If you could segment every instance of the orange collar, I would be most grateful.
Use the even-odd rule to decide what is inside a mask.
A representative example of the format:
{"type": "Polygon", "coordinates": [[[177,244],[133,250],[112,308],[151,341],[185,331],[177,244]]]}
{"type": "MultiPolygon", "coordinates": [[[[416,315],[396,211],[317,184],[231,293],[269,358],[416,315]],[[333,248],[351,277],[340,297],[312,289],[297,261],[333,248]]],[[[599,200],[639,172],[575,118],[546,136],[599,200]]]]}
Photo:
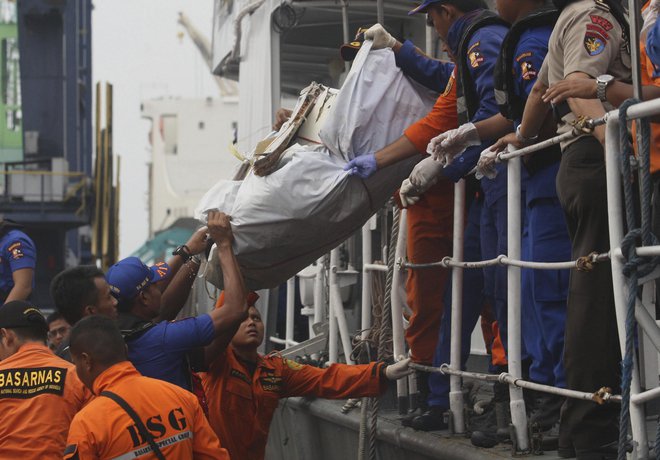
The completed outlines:
{"type": "Polygon", "coordinates": [[[43,344],[36,342],[29,342],[22,345],[17,351],[17,352],[2,361],[3,367],[12,362],[16,360],[22,360],[26,354],[45,354],[49,355],[54,356],[53,352],[49,348],[43,344]]]}
{"type": "Polygon", "coordinates": [[[97,376],[93,383],[93,393],[97,395],[109,388],[120,382],[124,382],[128,378],[137,377],[142,376],[133,365],[130,361],[123,361],[110,367],[97,376]]]}

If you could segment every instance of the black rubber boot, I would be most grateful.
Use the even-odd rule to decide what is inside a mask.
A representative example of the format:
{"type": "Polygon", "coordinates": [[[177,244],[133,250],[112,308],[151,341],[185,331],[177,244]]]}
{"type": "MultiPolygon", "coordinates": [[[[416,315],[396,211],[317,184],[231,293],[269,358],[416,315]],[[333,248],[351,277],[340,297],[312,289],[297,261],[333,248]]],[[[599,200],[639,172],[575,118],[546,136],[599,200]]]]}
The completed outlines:
{"type": "Polygon", "coordinates": [[[413,421],[416,418],[424,414],[429,408],[428,404],[429,388],[428,384],[429,374],[425,372],[416,371],[417,391],[418,389],[417,398],[417,408],[409,412],[408,414],[401,418],[401,425],[408,427],[412,427],[413,421]]]}
{"type": "Polygon", "coordinates": [[[529,422],[533,425],[536,424],[542,432],[549,430],[560,421],[560,411],[565,399],[557,395],[550,394],[546,394],[539,398],[536,406],[531,413],[529,422]]]}
{"type": "Polygon", "coordinates": [[[505,442],[510,440],[509,431],[509,426],[511,423],[509,389],[507,384],[496,382],[494,385],[494,424],[492,417],[490,420],[486,419],[482,429],[473,431],[471,438],[472,444],[479,447],[492,447],[501,442],[505,442]]]}
{"type": "Polygon", "coordinates": [[[423,414],[415,418],[412,422],[412,428],[421,431],[433,431],[444,430],[448,428],[448,425],[445,419],[445,413],[447,412],[447,408],[436,406],[432,406],[423,414]]]}

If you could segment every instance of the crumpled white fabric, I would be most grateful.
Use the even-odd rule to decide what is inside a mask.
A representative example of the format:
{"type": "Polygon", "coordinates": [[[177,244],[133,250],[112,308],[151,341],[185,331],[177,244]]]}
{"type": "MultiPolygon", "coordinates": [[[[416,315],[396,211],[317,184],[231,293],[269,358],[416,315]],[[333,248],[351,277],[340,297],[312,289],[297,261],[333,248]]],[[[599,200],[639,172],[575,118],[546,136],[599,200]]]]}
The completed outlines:
{"type": "MultiPolygon", "coordinates": [[[[291,277],[342,242],[361,227],[387,200],[411,171],[416,158],[400,162],[379,171],[366,180],[350,176],[342,169],[349,159],[361,154],[378,150],[397,139],[406,127],[430,111],[435,99],[404,77],[395,64],[393,52],[389,49],[369,52],[369,46],[362,47],[334,105],[333,112],[320,131],[325,145],[295,144],[287,149],[274,172],[264,178],[250,174],[244,181],[220,181],[203,197],[195,212],[195,217],[205,222],[207,211],[218,209],[230,215],[234,237],[233,247],[248,288],[252,290],[275,287],[291,277]]],[[[222,274],[215,263],[206,273],[206,280],[222,288],[222,274]]]]}
{"type": "Polygon", "coordinates": [[[480,157],[477,163],[475,177],[479,179],[486,177],[491,180],[496,178],[497,174],[496,165],[496,160],[498,153],[497,151],[493,150],[493,146],[481,151],[480,157]]]}

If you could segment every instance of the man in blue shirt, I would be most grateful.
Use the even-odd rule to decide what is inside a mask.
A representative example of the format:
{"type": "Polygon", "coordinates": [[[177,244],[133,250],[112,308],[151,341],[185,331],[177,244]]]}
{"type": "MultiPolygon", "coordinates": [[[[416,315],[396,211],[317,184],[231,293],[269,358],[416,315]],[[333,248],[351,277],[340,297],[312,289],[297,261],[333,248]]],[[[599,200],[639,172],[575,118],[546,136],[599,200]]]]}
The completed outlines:
{"type": "MultiPolygon", "coordinates": [[[[218,246],[219,262],[222,269],[225,291],[225,307],[197,317],[174,321],[166,321],[162,313],[161,291],[157,285],[167,278],[167,264],[161,264],[149,268],[136,257],[125,258],[111,267],[105,275],[114,296],[118,299],[119,323],[127,343],[129,359],[143,375],[167,381],[193,391],[193,385],[190,360],[195,358],[195,352],[210,343],[217,337],[228,344],[240,324],[247,315],[244,282],[232,249],[233,238],[228,216],[219,212],[210,212],[208,218],[208,233],[218,246]]],[[[194,276],[196,269],[183,266],[182,270],[186,270],[194,276]]],[[[185,265],[196,264],[193,260],[188,260],[185,265]]],[[[174,280],[168,289],[176,288],[174,280]]]]}
{"type": "Polygon", "coordinates": [[[34,272],[36,265],[36,249],[32,240],[21,230],[22,226],[10,220],[0,220],[0,304],[15,300],[26,300],[30,295],[34,286],[34,272]]]}

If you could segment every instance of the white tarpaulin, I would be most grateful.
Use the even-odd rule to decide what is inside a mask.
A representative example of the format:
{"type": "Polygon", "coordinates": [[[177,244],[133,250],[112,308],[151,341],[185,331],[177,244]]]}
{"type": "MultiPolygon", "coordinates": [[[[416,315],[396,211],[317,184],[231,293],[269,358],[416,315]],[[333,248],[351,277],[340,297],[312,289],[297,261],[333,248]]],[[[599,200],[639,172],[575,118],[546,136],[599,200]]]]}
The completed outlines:
{"type": "MultiPolygon", "coordinates": [[[[251,174],[243,181],[221,181],[210,190],[200,202],[195,215],[204,222],[207,210],[218,209],[232,216],[234,249],[249,289],[271,288],[283,282],[339,244],[362,226],[371,215],[381,208],[411,170],[418,156],[379,171],[367,180],[348,175],[343,169],[346,159],[378,150],[400,137],[404,129],[430,110],[434,101],[427,91],[410,82],[395,65],[393,52],[389,49],[369,52],[369,46],[363,46],[335,102],[332,115],[321,129],[321,137],[327,145],[295,144],[289,147],[281,159],[277,170],[262,178],[251,174]],[[355,120],[353,125],[346,120],[355,120]]],[[[208,270],[206,279],[221,287],[221,276],[213,270],[208,270]]]]}

